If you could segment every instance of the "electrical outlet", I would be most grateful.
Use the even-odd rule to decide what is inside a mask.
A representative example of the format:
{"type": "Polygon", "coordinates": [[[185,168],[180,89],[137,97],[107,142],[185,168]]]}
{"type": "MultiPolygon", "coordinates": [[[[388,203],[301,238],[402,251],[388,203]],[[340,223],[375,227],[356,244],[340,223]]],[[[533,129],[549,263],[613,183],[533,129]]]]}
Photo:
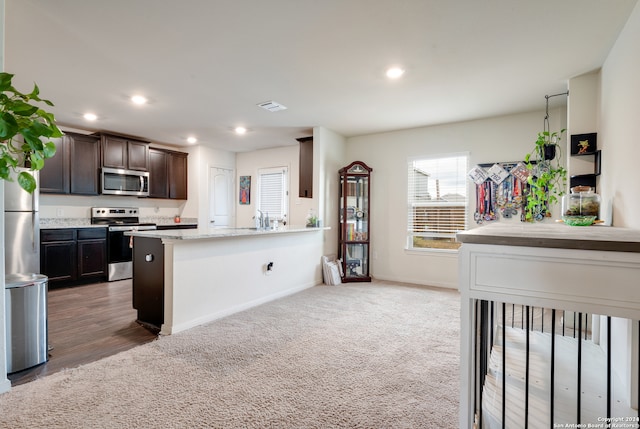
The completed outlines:
{"type": "Polygon", "coordinates": [[[57,209],[56,210],[56,216],[59,217],[64,217],[64,209],[60,208],[59,208],[57,209]]]}
{"type": "Polygon", "coordinates": [[[274,267],[274,263],[273,262],[269,262],[266,264],[265,275],[271,275],[273,272],[274,267]]]}

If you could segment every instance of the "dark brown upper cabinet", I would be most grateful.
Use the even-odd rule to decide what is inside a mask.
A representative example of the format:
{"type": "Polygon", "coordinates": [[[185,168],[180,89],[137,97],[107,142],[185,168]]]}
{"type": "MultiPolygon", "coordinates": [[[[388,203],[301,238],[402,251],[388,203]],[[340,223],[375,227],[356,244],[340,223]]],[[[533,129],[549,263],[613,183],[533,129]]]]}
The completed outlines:
{"type": "Polygon", "coordinates": [[[302,138],[298,138],[299,146],[299,198],[312,198],[313,172],[313,137],[306,137],[302,138]]]}
{"type": "Polygon", "coordinates": [[[169,180],[169,198],[185,200],[187,199],[187,178],[188,174],[187,163],[187,155],[189,154],[178,152],[169,152],[169,172],[168,176],[169,180]]]}
{"type": "Polygon", "coordinates": [[[150,175],[149,180],[149,198],[180,199],[187,200],[187,181],[188,173],[187,164],[188,154],[186,153],[154,148],[149,148],[150,167],[149,171],[150,175]]]}
{"type": "Polygon", "coordinates": [[[125,137],[103,134],[102,137],[102,166],[106,167],[142,171],[149,171],[149,143],[147,142],[136,140],[125,137]]]}
{"type": "Polygon", "coordinates": [[[39,171],[39,188],[41,193],[51,193],[64,194],[69,193],[70,188],[69,185],[70,180],[69,167],[69,153],[68,134],[62,137],[50,140],[56,145],[56,154],[51,158],[45,160],[45,166],[39,171]]]}
{"type": "Polygon", "coordinates": [[[168,155],[167,151],[151,148],[149,150],[149,198],[168,198],[168,155]]]}
{"type": "Polygon", "coordinates": [[[100,138],[93,135],[85,135],[73,133],[66,133],[62,138],[53,140],[56,145],[56,154],[51,158],[45,161],[45,166],[40,172],[40,193],[91,195],[99,195],[100,142],[100,138]]]}

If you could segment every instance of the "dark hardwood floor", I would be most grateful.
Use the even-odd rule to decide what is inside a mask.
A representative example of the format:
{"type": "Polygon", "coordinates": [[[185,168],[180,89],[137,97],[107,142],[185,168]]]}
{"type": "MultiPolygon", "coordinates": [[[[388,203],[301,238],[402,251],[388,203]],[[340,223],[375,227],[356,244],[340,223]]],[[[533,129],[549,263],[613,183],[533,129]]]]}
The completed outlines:
{"type": "Polygon", "coordinates": [[[54,373],[66,368],[71,368],[95,361],[153,340],[157,338],[157,332],[144,327],[136,322],[136,311],[132,307],[132,284],[130,279],[120,281],[48,290],[48,330],[50,351],[48,361],[41,365],[12,374],[8,376],[14,386],[54,373]]]}

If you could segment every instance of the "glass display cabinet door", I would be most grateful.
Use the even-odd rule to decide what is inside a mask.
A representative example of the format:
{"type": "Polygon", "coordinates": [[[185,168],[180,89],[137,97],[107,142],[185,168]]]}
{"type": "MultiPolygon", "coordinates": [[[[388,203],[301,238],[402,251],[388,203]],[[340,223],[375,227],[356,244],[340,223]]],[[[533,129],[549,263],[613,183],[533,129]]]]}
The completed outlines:
{"type": "Polygon", "coordinates": [[[372,169],[362,162],[356,161],[340,170],[340,218],[339,257],[342,261],[344,277],[342,282],[365,281],[371,281],[369,270],[370,206],[370,174],[372,169]]]}

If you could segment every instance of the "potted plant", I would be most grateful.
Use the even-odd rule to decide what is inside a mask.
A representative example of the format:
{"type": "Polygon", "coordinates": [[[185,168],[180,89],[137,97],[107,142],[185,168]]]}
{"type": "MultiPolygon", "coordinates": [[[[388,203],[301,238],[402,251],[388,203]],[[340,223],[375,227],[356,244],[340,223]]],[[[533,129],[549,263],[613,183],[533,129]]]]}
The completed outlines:
{"type": "MultiPolygon", "coordinates": [[[[33,102],[44,103],[49,106],[54,106],[50,101],[39,98],[39,88],[35,83],[32,92],[27,94],[21,92],[12,86],[13,74],[1,72],[0,77],[0,180],[12,180],[10,174],[18,167],[27,167],[33,170],[40,170],[44,165],[44,160],[53,156],[56,150],[54,143],[46,140],[64,135],[56,125],[54,115],[45,111],[33,102]]],[[[36,189],[36,179],[25,170],[18,174],[17,180],[20,186],[31,194],[36,189]]]]}
{"type": "Polygon", "coordinates": [[[312,215],[313,216],[307,217],[306,222],[306,226],[309,227],[317,227],[318,225],[318,219],[316,216],[312,215]]]}
{"type": "Polygon", "coordinates": [[[318,218],[314,213],[312,209],[310,209],[309,213],[306,218],[306,226],[309,227],[317,227],[318,225],[318,218]]]}
{"type": "Polygon", "coordinates": [[[551,215],[550,209],[565,192],[567,172],[561,161],[561,149],[559,142],[564,129],[559,132],[550,133],[549,131],[539,132],[533,150],[525,156],[525,164],[529,173],[527,181],[529,185],[523,210],[525,221],[540,221],[551,215]]]}

